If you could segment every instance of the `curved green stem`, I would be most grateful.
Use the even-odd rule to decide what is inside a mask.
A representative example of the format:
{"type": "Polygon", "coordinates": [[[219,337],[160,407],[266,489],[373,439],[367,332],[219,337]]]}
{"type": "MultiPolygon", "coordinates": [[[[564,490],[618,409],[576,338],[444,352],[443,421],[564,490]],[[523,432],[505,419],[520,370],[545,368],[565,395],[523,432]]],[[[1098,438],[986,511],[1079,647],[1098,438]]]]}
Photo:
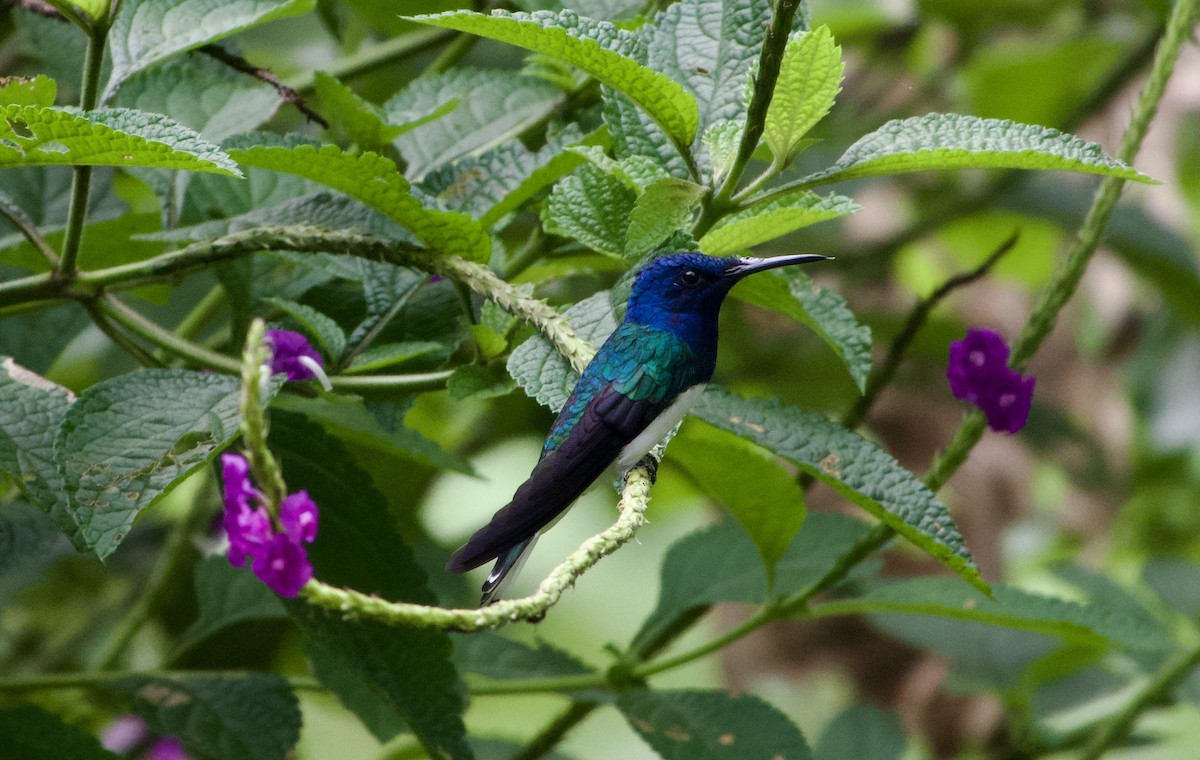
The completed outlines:
{"type": "MultiPolygon", "coordinates": [[[[250,678],[260,674],[255,671],[233,670],[148,670],[144,671],[96,671],[0,677],[0,693],[21,693],[37,691],[104,687],[108,684],[130,678],[149,678],[178,679],[190,677],[250,678]]],[[[290,687],[294,690],[315,691],[327,691],[313,676],[286,676],[290,687]]]]}
{"type": "Polygon", "coordinates": [[[512,756],[512,760],[537,760],[552,751],[555,746],[562,741],[566,734],[599,707],[601,703],[590,700],[578,700],[573,702],[559,715],[529,742],[512,756]]]}
{"type": "MultiPolygon", "coordinates": [[[[69,205],[67,224],[59,263],[56,273],[62,279],[70,280],[75,274],[77,257],[87,214],[92,170],[92,166],[75,166],[69,205]]],[[[80,109],[89,112],[96,107],[105,46],[108,28],[106,24],[99,23],[89,32],[82,76],[80,109]]]]}

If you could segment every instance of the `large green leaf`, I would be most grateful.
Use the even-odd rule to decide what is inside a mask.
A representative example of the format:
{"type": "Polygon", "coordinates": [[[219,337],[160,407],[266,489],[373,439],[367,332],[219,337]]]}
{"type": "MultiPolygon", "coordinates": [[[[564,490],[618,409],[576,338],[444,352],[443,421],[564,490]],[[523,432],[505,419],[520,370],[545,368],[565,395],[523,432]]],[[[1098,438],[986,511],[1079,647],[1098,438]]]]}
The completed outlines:
{"type": "Polygon", "coordinates": [[[987,588],[947,509],[917,477],[899,465],[891,455],[871,442],[819,414],[785,406],[776,400],[743,398],[711,386],[693,409],[693,413],[716,427],[736,433],[796,463],[802,470],[825,483],[846,498],[862,507],[973,585],[986,592],[987,588]]]}
{"type": "MultiPolygon", "coordinates": [[[[556,412],[564,405],[577,379],[577,375],[565,359],[541,335],[532,337],[513,350],[507,364],[508,371],[529,395],[556,412]]],[[[610,292],[602,291],[574,305],[564,313],[576,335],[598,347],[617,326],[610,292]]]]}
{"type": "Polygon", "coordinates": [[[56,717],[36,707],[23,705],[0,708],[0,757],[27,760],[120,760],[119,756],[103,748],[95,738],[78,727],[63,722],[56,717]]]}
{"type": "MultiPolygon", "coordinates": [[[[349,619],[297,599],[284,604],[301,629],[304,644],[319,678],[382,739],[390,738],[402,721],[410,727],[430,756],[464,760],[470,758],[461,717],[464,707],[462,684],[450,660],[452,645],[446,633],[434,630],[393,627],[374,622],[349,619]]],[[[426,586],[426,575],[397,533],[386,499],[372,486],[370,477],[356,466],[348,452],[320,428],[292,414],[274,413],[270,445],[280,454],[289,490],[306,489],[321,508],[320,531],[309,552],[318,579],[392,600],[432,604],[436,601],[426,586]]]]}
{"type": "Polygon", "coordinates": [[[112,682],[111,687],[130,696],[135,711],[143,717],[154,732],[179,738],[187,749],[198,756],[220,758],[224,760],[284,760],[289,757],[299,737],[301,716],[297,701],[284,677],[273,673],[251,673],[230,676],[191,674],[169,678],[161,677],[135,676],[112,682]]]}
{"type": "Polygon", "coordinates": [[[0,167],[39,165],[79,165],[166,168],[240,176],[237,166],[218,148],[204,141],[192,130],[162,115],[126,109],[110,109],[86,112],[74,112],[55,108],[27,105],[9,105],[0,109],[0,167]]]}
{"type": "Polygon", "coordinates": [[[842,360],[859,389],[863,389],[872,366],[870,327],[860,323],[839,294],[832,290],[816,286],[806,274],[794,267],[776,272],[747,278],[733,289],[733,295],[742,300],[783,314],[804,324],[814,331],[842,360]]]}
{"type": "Polygon", "coordinates": [[[993,585],[991,598],[952,578],[922,578],[882,586],[860,598],[835,601],[814,606],[811,613],[818,616],[869,613],[905,613],[935,616],[999,626],[1057,637],[1072,642],[1093,646],[1111,643],[1134,651],[1167,651],[1173,647],[1172,637],[1163,625],[1147,615],[1130,616],[1122,605],[1109,605],[1104,598],[1095,599],[1087,605],[1042,595],[1003,585],[993,585]]]}
{"type": "Polygon", "coordinates": [[[388,101],[383,108],[389,121],[395,123],[416,115],[444,111],[444,115],[430,123],[399,135],[394,142],[407,163],[406,175],[415,182],[433,170],[464,157],[473,156],[516,139],[521,133],[562,106],[564,94],[559,88],[541,79],[498,69],[455,68],[447,72],[418,78],[388,101]],[[460,104],[447,112],[444,105],[448,104],[460,104]]]}
{"type": "Polygon", "coordinates": [[[1104,154],[1100,146],[1051,128],[996,119],[987,119],[966,115],[933,113],[925,116],[890,121],[857,141],[829,168],[803,178],[796,184],[806,187],[864,177],[946,169],[991,168],[1061,170],[1118,177],[1148,183],[1149,178],[1118,160],[1104,154]]]}
{"type": "Polygon", "coordinates": [[[115,377],[88,388],[66,413],[54,444],[54,452],[68,500],[68,510],[80,528],[85,544],[102,560],[111,554],[125,537],[137,516],[164,496],[185,477],[207,463],[238,434],[240,383],[236,378],[182,370],[144,370],[115,377]]]}
{"type": "Polygon", "coordinates": [[[898,760],[904,752],[907,742],[902,724],[895,715],[884,713],[874,706],[863,704],[854,704],[836,716],[825,729],[818,742],[815,755],[818,760],[898,760]]]}
{"type": "Polygon", "coordinates": [[[829,112],[839,91],[844,69],[840,51],[827,27],[822,26],[791,40],[787,43],[777,82],[764,124],[763,140],[771,151],[778,166],[785,166],[791,161],[808,131],[829,112]]]}
{"type": "Polygon", "coordinates": [[[214,42],[267,21],[307,13],[315,6],[314,0],[125,0],[108,35],[108,46],[112,62],[112,71],[104,92],[103,101],[109,101],[125,79],[134,73],[177,54],[214,42]]]}
{"type": "Polygon", "coordinates": [[[850,199],[839,195],[821,196],[803,190],[788,193],[774,199],[757,203],[723,218],[700,239],[701,250],[712,255],[723,255],[743,250],[795,231],[809,225],[857,212],[861,207],[850,199]]]}
{"type": "Polygon", "coordinates": [[[225,628],[246,621],[285,618],[286,614],[276,595],[246,568],[234,568],[224,556],[212,556],[204,559],[196,565],[194,583],[199,616],[180,636],[176,645],[178,651],[184,650],[225,628]]]}
{"type": "Polygon", "coordinates": [[[591,669],[571,655],[548,644],[539,642],[536,646],[525,644],[491,632],[475,632],[467,634],[450,634],[455,646],[454,660],[460,671],[474,673],[495,679],[513,679],[581,675],[591,673],[591,669]]]}
{"type": "Polygon", "coordinates": [[[806,511],[803,491],[792,476],[760,448],[728,433],[697,426],[687,428],[673,439],[669,452],[671,459],[682,465],[701,489],[727,507],[753,540],[761,557],[768,578],[773,581],[775,565],[783,555],[804,522],[806,511]]]}
{"type": "Polygon", "coordinates": [[[0,471],[22,490],[30,501],[47,513],[79,549],[86,547],[81,530],[68,510],[62,477],[55,462],[54,445],[57,432],[74,399],[70,392],[16,364],[12,358],[0,358],[0,471]]]}
{"type": "Polygon", "coordinates": [[[621,692],[616,704],[634,730],[665,760],[744,760],[755,758],[775,760],[811,760],[812,754],[802,734],[786,715],[759,697],[748,695],[735,696],[722,691],[655,691],[644,689],[621,692]]]}
{"type": "MultiPolygon", "coordinates": [[[[46,570],[62,556],[71,552],[71,547],[56,526],[38,508],[23,500],[0,501],[0,606],[7,605],[14,596],[29,587],[45,579],[46,570]]],[[[3,446],[3,436],[0,436],[0,446],[3,446]]]]}
{"type": "Polygon", "coordinates": [[[742,528],[733,521],[726,521],[688,534],[671,546],[663,562],[659,597],[656,607],[643,623],[634,640],[635,646],[641,646],[669,628],[674,620],[691,611],[720,602],[762,603],[770,596],[782,598],[805,587],[821,578],[836,560],[867,534],[869,528],[866,524],[842,515],[812,512],[777,564],[774,587],[769,592],[767,577],[754,545],[742,528]]]}
{"type": "Polygon", "coordinates": [[[39,74],[32,77],[0,77],[0,105],[18,105],[42,107],[48,107],[53,106],[56,98],[57,86],[56,81],[44,75],[39,74]]]}
{"type": "Polygon", "coordinates": [[[629,220],[637,200],[635,193],[614,176],[589,163],[582,166],[574,173],[556,183],[542,210],[542,220],[546,232],[572,238],[598,252],[620,257],[624,253],[629,220]]]}
{"type": "Polygon", "coordinates": [[[637,62],[639,41],[636,36],[609,23],[584,18],[571,11],[522,13],[496,11],[492,15],[458,12],[412,17],[413,21],[467,32],[512,44],[561,59],[592,75],[601,82],[620,91],[629,97],[663,128],[677,145],[689,146],[696,134],[699,118],[696,102],[680,85],[664,75],[637,62]]]}
{"type": "Polygon", "coordinates": [[[428,247],[438,252],[457,255],[475,261],[485,261],[490,253],[490,240],[480,225],[465,214],[425,208],[411,192],[409,184],[391,160],[371,152],[351,154],[334,145],[317,146],[257,135],[258,143],[231,149],[230,154],[241,163],[296,175],[315,181],[345,193],[382,212],[417,236],[428,247]]]}

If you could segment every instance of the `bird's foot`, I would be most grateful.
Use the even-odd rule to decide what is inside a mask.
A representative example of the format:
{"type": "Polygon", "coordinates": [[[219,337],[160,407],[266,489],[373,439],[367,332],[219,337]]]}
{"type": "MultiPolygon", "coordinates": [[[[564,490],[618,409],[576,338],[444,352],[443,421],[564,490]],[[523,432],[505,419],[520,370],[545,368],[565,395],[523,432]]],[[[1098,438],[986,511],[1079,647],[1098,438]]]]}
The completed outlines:
{"type": "Polygon", "coordinates": [[[643,468],[647,470],[649,480],[652,486],[656,481],[660,460],[651,454],[647,454],[639,460],[635,467],[643,468]]]}

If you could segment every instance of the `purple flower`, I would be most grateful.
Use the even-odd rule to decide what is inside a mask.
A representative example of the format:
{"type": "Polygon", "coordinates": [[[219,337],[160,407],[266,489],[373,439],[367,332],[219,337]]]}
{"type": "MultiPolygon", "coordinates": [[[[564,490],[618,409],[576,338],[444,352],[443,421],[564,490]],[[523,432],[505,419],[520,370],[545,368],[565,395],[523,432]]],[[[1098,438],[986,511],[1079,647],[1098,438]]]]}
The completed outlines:
{"type": "Polygon", "coordinates": [[[319,511],[314,501],[303,490],[285,497],[279,507],[278,523],[282,531],[277,531],[267,507],[260,503],[262,496],[253,486],[249,477],[249,462],[239,454],[222,454],[225,512],[223,524],[229,540],[228,559],[236,567],[244,567],[248,558],[252,561],[252,572],[280,596],[294,597],[314,573],[302,543],[311,543],[317,535],[319,511]]]}
{"type": "Polygon", "coordinates": [[[1025,377],[1007,366],[1010,350],[1000,335],[992,330],[971,328],[963,340],[952,342],[950,346],[947,378],[954,396],[977,406],[985,412],[989,427],[998,432],[1015,433],[1025,426],[1030,408],[1035,378],[1025,377]]]}
{"type": "Polygon", "coordinates": [[[191,760],[191,756],[187,753],[179,739],[172,737],[163,737],[156,740],[143,755],[143,760],[191,760]]]}
{"type": "Polygon", "coordinates": [[[293,331],[273,329],[266,331],[266,341],[272,347],[271,374],[285,373],[289,382],[324,377],[322,357],[310,344],[304,335],[293,331]]]}

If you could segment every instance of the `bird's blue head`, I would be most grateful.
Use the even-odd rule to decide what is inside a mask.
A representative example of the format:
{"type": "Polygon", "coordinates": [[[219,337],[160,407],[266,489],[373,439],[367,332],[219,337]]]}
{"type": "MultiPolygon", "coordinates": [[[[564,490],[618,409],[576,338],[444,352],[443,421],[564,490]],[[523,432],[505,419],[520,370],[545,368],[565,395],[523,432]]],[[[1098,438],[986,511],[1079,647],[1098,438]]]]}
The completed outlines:
{"type": "Polygon", "coordinates": [[[722,302],[733,286],[745,276],[777,267],[825,260],[829,257],[812,254],[803,254],[766,258],[742,257],[716,257],[690,252],[662,256],[647,264],[638,274],[631,290],[626,317],[627,321],[659,328],[677,335],[699,352],[715,351],[717,318],[722,302]]]}

